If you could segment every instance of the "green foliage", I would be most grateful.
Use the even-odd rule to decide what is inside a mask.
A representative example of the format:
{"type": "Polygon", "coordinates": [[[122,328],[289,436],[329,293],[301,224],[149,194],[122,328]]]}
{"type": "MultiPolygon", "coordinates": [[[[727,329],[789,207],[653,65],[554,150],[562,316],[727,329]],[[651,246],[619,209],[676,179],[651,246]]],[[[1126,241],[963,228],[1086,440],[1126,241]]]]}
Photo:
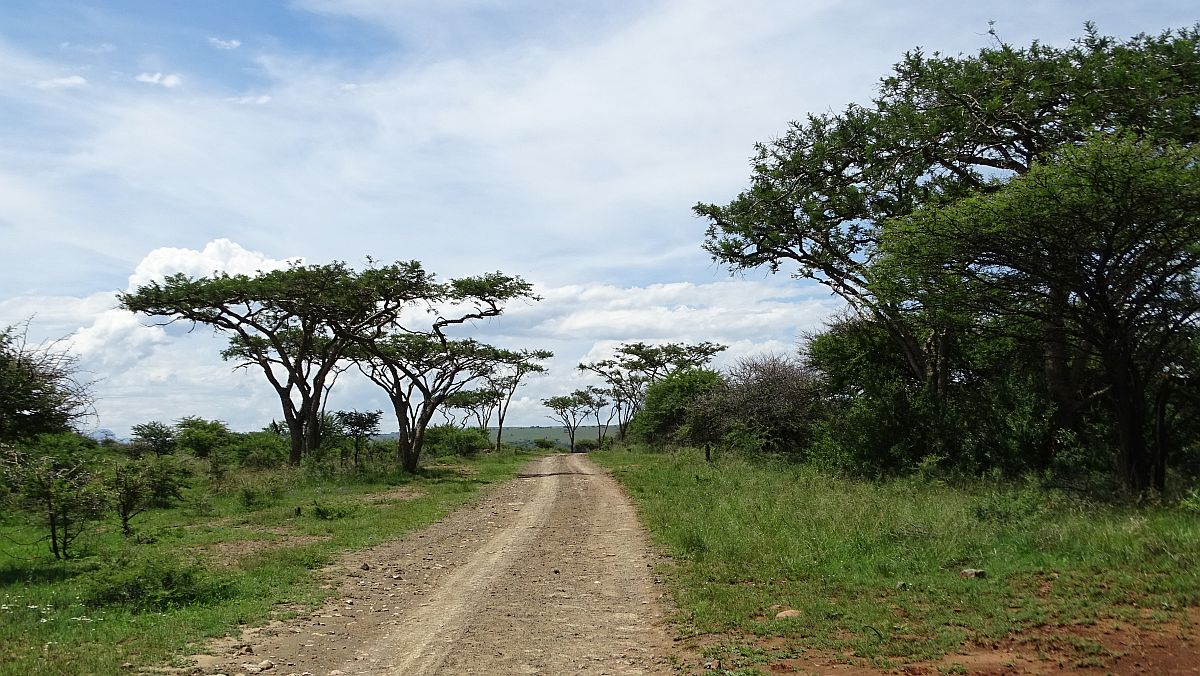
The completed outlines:
{"type": "Polygon", "coordinates": [[[91,411],[92,404],[91,383],[81,379],[77,359],[54,343],[35,346],[28,343],[27,334],[29,326],[27,322],[22,325],[5,327],[0,332],[0,444],[30,439],[38,435],[65,431],[91,411]]]}
{"type": "Polygon", "coordinates": [[[491,448],[491,440],[487,431],[476,428],[461,428],[451,425],[433,425],[426,429],[425,443],[430,453],[436,456],[451,455],[466,457],[472,457],[491,448]]]}
{"type": "Polygon", "coordinates": [[[177,421],[175,442],[178,448],[187,452],[198,458],[206,458],[228,445],[231,440],[231,433],[226,424],[218,420],[208,420],[194,416],[188,416],[177,421]]]}
{"type": "Polygon", "coordinates": [[[190,467],[176,459],[171,457],[164,456],[144,460],[140,463],[139,470],[145,482],[148,499],[151,506],[163,508],[170,507],[174,503],[183,499],[182,492],[187,487],[192,473],[190,467]]]}
{"type": "Polygon", "coordinates": [[[602,393],[611,399],[612,417],[616,419],[618,427],[618,437],[624,438],[632,419],[642,408],[648,387],[680,371],[706,368],[714,356],[728,348],[724,345],[704,341],[694,344],[676,342],[654,345],[642,342],[624,343],[616,347],[612,358],[595,362],[578,364],[578,370],[599,376],[605,383],[605,389],[588,388],[602,393]]]}
{"type": "Polygon", "coordinates": [[[799,121],[775,140],[759,146],[749,187],[725,206],[699,204],[695,210],[710,221],[705,248],[733,270],[762,266],[822,282],[849,304],[853,318],[835,322],[826,336],[810,340],[807,355],[828,384],[829,415],[814,429],[812,448],[823,461],[873,472],[905,471],[931,453],[966,472],[999,467],[1009,476],[1061,466],[1060,455],[1087,450],[1089,467],[1105,464],[1130,492],[1166,490],[1169,464],[1193,471],[1195,451],[1197,339],[1200,203],[1194,106],[1200,83],[1200,26],[1121,41],[1099,35],[1090,25],[1084,35],[1065,49],[1036,42],[1025,48],[996,42],[975,54],[950,56],[913,50],[882,81],[873,103],[799,121]]]}
{"type": "MultiPolygon", "coordinates": [[[[288,457],[288,448],[286,440],[278,435],[268,431],[257,431],[238,435],[229,446],[229,450],[242,466],[255,469],[267,469],[276,468],[286,464],[288,457]]],[[[221,453],[210,456],[210,461],[214,461],[219,465],[221,453]]]]}
{"type": "Polygon", "coordinates": [[[574,448],[575,452],[586,453],[596,450],[600,447],[600,443],[598,440],[589,438],[582,438],[577,440],[574,448]]]}
{"type": "Polygon", "coordinates": [[[572,452],[575,451],[577,430],[586,418],[590,409],[590,399],[584,391],[577,390],[568,395],[560,395],[542,400],[543,405],[551,411],[551,418],[561,423],[568,436],[569,448],[572,452]]]}
{"type": "MultiPolygon", "coordinates": [[[[135,445],[144,448],[157,455],[167,455],[173,453],[176,448],[176,429],[160,421],[152,421],[132,426],[133,441],[135,445]]],[[[196,450],[192,448],[193,454],[196,450]]]]}
{"type": "Polygon", "coordinates": [[[721,376],[712,370],[695,368],[677,371],[649,386],[646,391],[644,406],[633,418],[630,424],[630,432],[634,437],[659,446],[675,441],[686,441],[678,437],[681,430],[685,436],[693,424],[698,400],[721,383],[721,376]]]}
{"type": "Polygon", "coordinates": [[[134,554],[127,551],[113,558],[88,576],[81,595],[82,604],[91,608],[119,606],[136,613],[169,611],[199,604],[217,603],[229,597],[233,592],[230,583],[206,571],[194,562],[186,564],[171,556],[157,553],[147,554],[134,554]]]}
{"type": "Polygon", "coordinates": [[[549,450],[557,448],[558,444],[556,441],[542,437],[543,438],[537,438],[533,440],[533,444],[537,449],[549,450]]]}
{"type": "Polygon", "coordinates": [[[75,554],[74,542],[106,511],[109,496],[87,461],[71,454],[51,455],[40,455],[30,451],[12,451],[0,461],[12,502],[20,509],[35,519],[43,529],[51,552],[56,559],[69,559],[75,554]]]}

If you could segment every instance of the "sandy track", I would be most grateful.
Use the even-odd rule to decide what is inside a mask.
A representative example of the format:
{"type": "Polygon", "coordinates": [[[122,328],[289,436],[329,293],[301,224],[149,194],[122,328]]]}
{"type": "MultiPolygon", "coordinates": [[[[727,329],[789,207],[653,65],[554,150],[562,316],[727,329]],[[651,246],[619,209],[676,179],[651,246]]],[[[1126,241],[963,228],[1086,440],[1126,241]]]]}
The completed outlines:
{"type": "Polygon", "coordinates": [[[583,456],[558,454],[527,465],[522,478],[493,487],[484,499],[407,538],[354,553],[326,572],[339,594],[317,612],[247,634],[224,648],[224,655],[200,661],[207,673],[249,673],[264,660],[272,662],[268,674],[555,674],[672,674],[668,657],[672,643],[664,627],[659,588],[652,579],[653,560],[631,504],[617,483],[583,456]]]}

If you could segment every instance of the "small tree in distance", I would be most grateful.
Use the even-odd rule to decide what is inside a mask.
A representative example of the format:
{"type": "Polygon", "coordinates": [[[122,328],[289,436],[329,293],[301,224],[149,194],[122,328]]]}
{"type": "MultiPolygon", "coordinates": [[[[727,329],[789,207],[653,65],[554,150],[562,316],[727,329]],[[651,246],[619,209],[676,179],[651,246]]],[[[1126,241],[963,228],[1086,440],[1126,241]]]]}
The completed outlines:
{"type": "Polygon", "coordinates": [[[554,357],[553,352],[546,350],[521,350],[510,354],[509,358],[499,363],[486,377],[490,387],[500,395],[496,404],[497,429],[495,443],[496,452],[500,451],[505,420],[515,392],[527,375],[545,373],[547,367],[537,362],[554,357]]]}
{"type": "Polygon", "coordinates": [[[360,463],[360,453],[365,442],[379,433],[379,428],[382,411],[338,411],[333,415],[341,425],[346,435],[353,439],[354,449],[353,466],[358,467],[360,463]]]}
{"type": "Polygon", "coordinates": [[[176,448],[176,430],[165,423],[158,421],[152,421],[132,426],[131,430],[135,444],[152,452],[157,456],[172,454],[176,448]]]}
{"type": "Polygon", "coordinates": [[[552,411],[550,418],[562,424],[568,435],[570,451],[575,451],[577,429],[586,418],[589,412],[588,404],[581,391],[577,390],[572,394],[553,397],[543,400],[543,404],[552,411]]]}

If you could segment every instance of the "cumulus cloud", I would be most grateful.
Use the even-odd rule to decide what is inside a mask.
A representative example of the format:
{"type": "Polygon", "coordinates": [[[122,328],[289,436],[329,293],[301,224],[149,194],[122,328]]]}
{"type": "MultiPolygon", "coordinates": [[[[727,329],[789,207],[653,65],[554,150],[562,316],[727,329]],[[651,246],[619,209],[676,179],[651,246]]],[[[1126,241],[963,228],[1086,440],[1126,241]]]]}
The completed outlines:
{"type": "Polygon", "coordinates": [[[236,39],[223,39],[215,37],[208,37],[208,43],[215,48],[223,50],[235,50],[241,46],[241,41],[236,39]]]}
{"type": "Polygon", "coordinates": [[[275,259],[260,252],[247,250],[235,242],[224,238],[208,242],[202,250],[170,247],[162,247],[149,252],[139,263],[129,279],[128,291],[153,281],[159,281],[171,274],[182,273],[195,277],[207,276],[217,272],[252,275],[257,272],[281,269],[293,262],[299,262],[301,258],[275,259]]]}
{"type": "Polygon", "coordinates": [[[133,313],[118,309],[107,309],[93,318],[90,325],[81,328],[71,335],[70,340],[74,349],[95,368],[103,367],[106,372],[124,371],[134,367],[151,353],[155,347],[164,343],[168,339],[161,327],[144,325],[133,313]]]}
{"type": "Polygon", "coordinates": [[[155,84],[167,88],[174,88],[182,85],[182,77],[177,74],[164,74],[160,72],[150,73],[144,72],[135,76],[136,81],[149,84],[155,84]]]}
{"type": "Polygon", "coordinates": [[[68,76],[48,79],[39,81],[34,84],[36,88],[45,90],[54,89],[63,89],[87,86],[88,82],[85,78],[79,75],[68,76]]]}

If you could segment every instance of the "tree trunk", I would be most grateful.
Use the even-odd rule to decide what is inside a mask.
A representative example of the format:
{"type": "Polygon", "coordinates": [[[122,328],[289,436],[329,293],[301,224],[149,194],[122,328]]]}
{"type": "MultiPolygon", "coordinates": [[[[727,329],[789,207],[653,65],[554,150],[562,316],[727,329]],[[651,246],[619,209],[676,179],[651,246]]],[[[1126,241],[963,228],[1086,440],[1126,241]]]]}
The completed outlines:
{"type": "Polygon", "coordinates": [[[1079,429],[1078,405],[1072,370],[1070,366],[1064,316],[1067,306],[1067,294],[1059,289],[1052,289],[1049,293],[1046,318],[1042,327],[1043,334],[1044,374],[1048,396],[1054,408],[1051,418],[1049,436],[1044,442],[1037,461],[1040,469],[1049,468],[1056,454],[1059,434],[1061,430],[1077,433],[1079,429]]]}
{"type": "Polygon", "coordinates": [[[1152,463],[1151,482],[1152,488],[1160,493],[1165,490],[1168,446],[1170,436],[1168,426],[1168,403],[1171,386],[1170,376],[1164,376],[1161,380],[1155,399],[1154,424],[1154,443],[1152,463]]]}
{"type": "Polygon", "coordinates": [[[50,541],[50,548],[56,559],[63,559],[66,551],[60,552],[59,541],[59,532],[57,515],[52,509],[49,513],[50,541]]]}
{"type": "Polygon", "coordinates": [[[1132,494],[1140,494],[1152,488],[1151,476],[1153,472],[1151,451],[1146,439],[1146,388],[1137,375],[1131,359],[1125,354],[1109,355],[1107,366],[1111,384],[1110,396],[1116,428],[1115,432],[1118,445],[1118,475],[1125,486],[1132,494]]]}
{"type": "Polygon", "coordinates": [[[497,411],[497,426],[496,435],[495,450],[498,454],[502,448],[501,444],[505,415],[504,413],[497,411]]]}

